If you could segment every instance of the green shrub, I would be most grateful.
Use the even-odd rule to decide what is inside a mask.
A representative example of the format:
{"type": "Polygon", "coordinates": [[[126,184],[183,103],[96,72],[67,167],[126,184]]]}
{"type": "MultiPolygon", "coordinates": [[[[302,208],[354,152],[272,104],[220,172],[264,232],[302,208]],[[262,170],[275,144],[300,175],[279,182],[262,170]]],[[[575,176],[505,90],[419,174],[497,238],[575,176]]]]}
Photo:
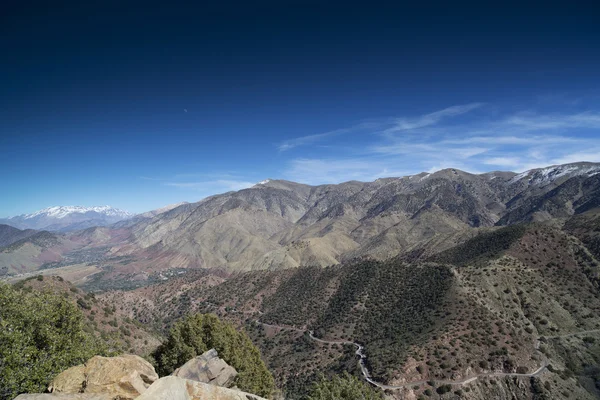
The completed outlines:
{"type": "Polygon", "coordinates": [[[91,307],[84,299],[80,298],[77,301],[78,306],[84,309],[88,309],[87,310],[91,309],[91,307]]]}
{"type": "Polygon", "coordinates": [[[84,332],[83,315],[76,306],[61,296],[47,292],[25,291],[0,283],[0,399],[13,399],[18,393],[33,392],[43,392],[55,375],[72,366],[82,363],[96,354],[105,354],[105,349],[93,336],[84,332]]]}
{"type": "Polygon", "coordinates": [[[359,379],[345,372],[342,376],[337,375],[330,379],[323,377],[316,383],[308,397],[309,400],[383,400],[383,395],[378,391],[359,379]]]}
{"type": "Polygon", "coordinates": [[[451,391],[452,387],[452,386],[448,384],[440,386],[436,390],[436,392],[441,395],[447,393],[451,391]]]}
{"type": "Polygon", "coordinates": [[[195,314],[177,322],[171,330],[167,339],[153,354],[157,364],[157,372],[162,376],[171,374],[174,370],[193,358],[213,348],[217,350],[220,357],[238,371],[235,384],[242,390],[265,397],[270,395],[274,387],[274,380],[261,358],[259,350],[243,331],[237,331],[231,324],[221,321],[213,314],[195,314]]]}

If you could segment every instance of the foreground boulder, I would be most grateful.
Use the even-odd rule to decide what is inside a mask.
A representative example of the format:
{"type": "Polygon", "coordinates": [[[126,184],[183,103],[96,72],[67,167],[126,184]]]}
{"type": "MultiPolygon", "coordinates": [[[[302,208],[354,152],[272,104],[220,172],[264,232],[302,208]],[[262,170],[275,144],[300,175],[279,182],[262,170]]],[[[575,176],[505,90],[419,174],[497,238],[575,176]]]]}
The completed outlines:
{"type": "Polygon", "coordinates": [[[141,357],[133,355],[125,355],[116,357],[107,357],[95,356],[83,364],[65,370],[54,379],[48,389],[52,393],[66,393],[75,394],[79,393],[90,394],[100,394],[123,400],[134,399],[144,392],[158,377],[152,365],[141,357]]]}
{"type": "Polygon", "coordinates": [[[68,394],[54,393],[52,394],[22,394],[16,397],[14,400],[113,400],[112,396],[105,394],[87,394],[83,393],[75,394],[68,394]]]}
{"type": "Polygon", "coordinates": [[[52,393],[42,394],[23,394],[17,397],[18,400],[192,400],[265,400],[259,396],[219,386],[225,384],[230,386],[237,375],[236,370],[218,357],[217,351],[213,349],[191,360],[175,371],[173,375],[159,379],[152,365],[142,358],[134,355],[126,355],[115,357],[107,357],[95,356],[85,363],[65,370],[54,379],[48,389],[52,393]]]}
{"type": "Polygon", "coordinates": [[[224,387],[229,387],[233,386],[235,378],[238,374],[236,370],[219,357],[216,349],[212,349],[190,360],[171,374],[175,376],[186,379],[224,387]]]}
{"type": "Polygon", "coordinates": [[[160,379],[153,383],[137,400],[265,400],[264,398],[251,394],[235,390],[195,381],[188,380],[174,376],[169,376],[160,379]]]}

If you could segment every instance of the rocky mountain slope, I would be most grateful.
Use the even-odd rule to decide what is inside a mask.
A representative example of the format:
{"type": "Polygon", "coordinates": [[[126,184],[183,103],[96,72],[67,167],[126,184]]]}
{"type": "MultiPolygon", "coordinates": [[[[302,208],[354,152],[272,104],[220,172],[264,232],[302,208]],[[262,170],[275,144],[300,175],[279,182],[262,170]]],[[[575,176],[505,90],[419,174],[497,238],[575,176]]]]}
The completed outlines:
{"type": "Polygon", "coordinates": [[[63,266],[73,252],[87,251],[103,253],[94,261],[105,273],[96,278],[120,281],[145,279],[161,271],[188,268],[220,268],[228,271],[289,268],[307,265],[325,266],[364,256],[382,260],[401,254],[415,253],[432,255],[461,243],[479,233],[503,225],[568,217],[598,206],[600,195],[600,164],[576,163],[533,170],[518,174],[510,172],[493,172],[477,175],[454,169],[397,178],[384,178],[371,182],[350,182],[334,185],[312,186],[280,180],[267,180],[247,189],[213,196],[196,203],[188,203],[114,224],[104,231],[100,241],[87,240],[82,244],[80,232],[60,235],[59,245],[39,249],[30,247],[3,249],[0,266],[16,271],[31,271],[51,261],[63,266]],[[55,254],[47,257],[41,254],[55,254]]]}
{"type": "Polygon", "coordinates": [[[63,236],[46,231],[33,231],[33,233],[21,239],[14,241],[15,237],[22,236],[19,233],[10,239],[10,244],[0,247],[0,269],[4,275],[28,271],[34,271],[45,264],[58,262],[63,259],[63,255],[74,248],[74,244],[63,236]]]}
{"type": "Polygon", "coordinates": [[[591,399],[600,396],[598,391],[600,356],[600,268],[597,238],[600,211],[590,210],[561,222],[554,220],[485,230],[459,245],[433,255],[421,253],[408,262],[403,255],[387,261],[363,259],[328,267],[308,267],[268,271],[249,271],[222,278],[205,271],[191,271],[169,281],[133,291],[107,293],[99,297],[120,304],[132,319],[167,322],[191,311],[213,312],[244,327],[259,346],[277,380],[289,399],[298,398],[319,373],[337,373],[346,370],[362,376],[352,342],[364,346],[365,365],[371,379],[385,386],[389,398],[413,399],[423,396],[434,398],[558,399],[563,398],[591,399]]]}
{"type": "Polygon", "coordinates": [[[106,226],[132,217],[133,215],[125,211],[108,206],[91,207],[73,206],[57,206],[43,209],[36,212],[3,219],[0,219],[0,223],[10,225],[22,229],[42,229],[52,231],[73,231],[95,226],[106,226]]]}
{"type": "Polygon", "coordinates": [[[331,374],[346,371],[371,380],[392,399],[440,398],[555,399],[590,399],[600,397],[600,258],[599,164],[580,163],[528,171],[524,173],[497,172],[475,175],[452,169],[407,177],[318,186],[271,180],[240,191],[214,196],[197,203],[183,205],[127,225],[88,229],[68,234],[38,233],[1,249],[0,256],[15,256],[35,245],[62,258],[47,271],[57,271],[56,265],[86,256],[97,272],[81,284],[102,304],[118,304],[118,314],[163,332],[178,318],[192,312],[213,312],[245,329],[257,345],[288,399],[300,399],[320,373],[331,374]]]}
{"type": "Polygon", "coordinates": [[[21,230],[8,225],[4,225],[0,224],[0,247],[4,247],[9,245],[20,240],[25,239],[35,234],[37,232],[34,230],[21,230]]]}
{"type": "Polygon", "coordinates": [[[104,260],[109,249],[117,243],[121,243],[129,237],[129,230],[103,227],[93,227],[69,234],[45,231],[19,231],[5,238],[11,243],[0,247],[0,276],[7,275],[25,274],[39,271],[54,270],[60,267],[81,265],[88,266],[104,260]],[[17,239],[24,234],[20,232],[28,232],[23,239],[17,239]]]}
{"type": "Polygon", "coordinates": [[[336,185],[311,186],[280,180],[267,180],[248,189],[213,196],[197,203],[186,204],[131,226],[131,236],[127,242],[112,248],[111,255],[132,257],[134,261],[128,264],[128,271],[162,269],[166,264],[179,268],[197,267],[242,270],[288,268],[303,265],[332,265],[347,259],[365,255],[383,260],[403,252],[422,248],[442,250],[467,239],[480,230],[496,226],[569,216],[594,207],[598,201],[600,186],[600,164],[578,163],[530,171],[526,173],[494,172],[476,175],[453,169],[398,178],[379,179],[373,182],[348,182],[336,185]]]}

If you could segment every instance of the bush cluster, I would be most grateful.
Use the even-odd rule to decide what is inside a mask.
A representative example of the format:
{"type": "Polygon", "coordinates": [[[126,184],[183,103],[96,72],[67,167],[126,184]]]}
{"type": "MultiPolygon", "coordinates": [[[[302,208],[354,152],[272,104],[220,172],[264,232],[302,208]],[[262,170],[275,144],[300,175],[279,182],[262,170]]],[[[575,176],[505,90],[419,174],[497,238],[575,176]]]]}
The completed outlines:
{"type": "Polygon", "coordinates": [[[212,314],[196,314],[184,318],[176,323],[171,330],[166,341],[153,353],[157,366],[157,372],[162,376],[168,375],[191,359],[213,348],[217,350],[220,357],[239,372],[235,384],[242,390],[268,398],[274,388],[274,380],[261,358],[259,350],[251,341],[245,332],[236,330],[233,325],[222,321],[216,316],[212,314]]]}
{"type": "Polygon", "coordinates": [[[76,305],[63,297],[55,294],[21,289],[0,283],[0,399],[11,399],[20,393],[33,392],[43,392],[55,375],[72,366],[82,363],[94,355],[105,354],[106,349],[92,334],[84,332],[83,315],[76,305]]]}

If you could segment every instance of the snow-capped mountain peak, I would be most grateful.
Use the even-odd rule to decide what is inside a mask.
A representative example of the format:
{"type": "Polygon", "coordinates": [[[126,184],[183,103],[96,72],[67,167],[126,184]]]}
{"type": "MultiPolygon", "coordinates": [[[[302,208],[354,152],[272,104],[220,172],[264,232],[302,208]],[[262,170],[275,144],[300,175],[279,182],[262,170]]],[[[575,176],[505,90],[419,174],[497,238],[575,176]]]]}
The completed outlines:
{"type": "Polygon", "coordinates": [[[75,206],[56,206],[52,207],[49,207],[30,214],[23,215],[23,219],[31,219],[39,216],[43,216],[61,219],[73,214],[84,214],[90,212],[101,214],[110,217],[118,217],[127,218],[133,215],[129,213],[129,212],[108,206],[97,206],[93,207],[75,206]]]}
{"type": "Polygon", "coordinates": [[[5,219],[0,219],[0,223],[10,225],[20,229],[41,229],[59,231],[65,231],[83,229],[94,226],[104,226],[112,224],[122,220],[131,218],[134,215],[126,211],[109,206],[86,207],[82,206],[56,206],[43,209],[30,214],[25,214],[5,219]]]}

